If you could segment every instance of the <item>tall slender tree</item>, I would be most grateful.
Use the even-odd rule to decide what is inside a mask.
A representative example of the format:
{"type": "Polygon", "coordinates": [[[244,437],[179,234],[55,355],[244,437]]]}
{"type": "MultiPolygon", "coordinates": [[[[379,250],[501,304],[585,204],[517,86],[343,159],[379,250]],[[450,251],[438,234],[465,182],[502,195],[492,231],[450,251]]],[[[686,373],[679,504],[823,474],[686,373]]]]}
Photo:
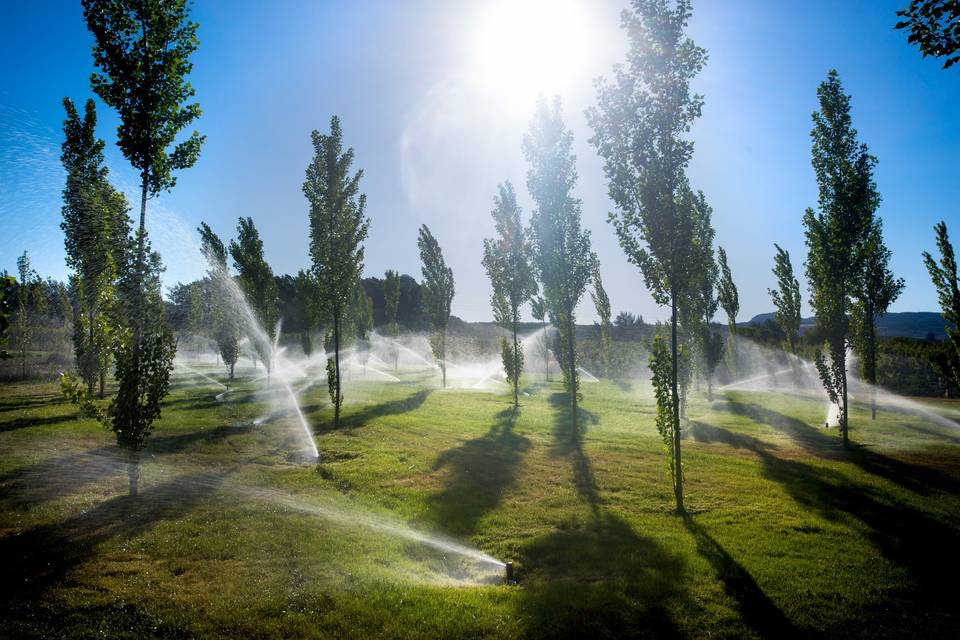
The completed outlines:
{"type": "Polygon", "coordinates": [[[508,349],[503,350],[505,371],[512,390],[514,406],[519,407],[519,378],[522,372],[523,355],[519,340],[520,308],[538,291],[531,261],[531,250],[527,235],[521,223],[521,213],[512,184],[508,181],[499,185],[492,212],[498,237],[484,240],[484,254],[482,262],[491,283],[492,291],[491,301],[495,321],[502,327],[511,332],[511,341],[508,349]]]}
{"type": "Polygon", "coordinates": [[[17,305],[16,325],[18,340],[18,349],[21,368],[21,379],[27,379],[26,354],[33,340],[33,326],[30,309],[33,298],[31,294],[39,284],[39,276],[32,268],[28,252],[24,251],[17,259],[17,266],[19,277],[19,281],[16,293],[17,305]]]}
{"type": "Polygon", "coordinates": [[[312,131],[314,156],[307,169],[303,190],[310,206],[310,249],[313,273],[317,287],[318,301],[324,323],[329,327],[332,338],[333,358],[328,358],[328,379],[334,411],[334,427],[338,428],[343,400],[340,365],[340,352],[343,345],[344,320],[363,268],[364,245],[369,229],[369,219],[365,216],[366,196],[359,191],[363,170],[350,174],[354,156],[354,148],[343,149],[341,124],[338,117],[332,116],[329,134],[312,131]]]}
{"type": "Polygon", "coordinates": [[[774,260],[773,273],[777,280],[777,289],[767,289],[775,308],[775,315],[776,321],[785,336],[790,353],[796,355],[801,318],[801,297],[799,283],[794,274],[789,253],[775,243],[776,254],[774,260]]]}
{"type": "Polygon", "coordinates": [[[424,308],[428,314],[433,332],[430,343],[433,354],[440,366],[442,387],[446,388],[446,333],[451,311],[451,306],[455,291],[455,284],[451,268],[446,265],[440,245],[425,224],[419,228],[418,243],[423,278],[422,291],[424,308]]]}
{"type": "Polygon", "coordinates": [[[523,143],[523,151],[528,163],[527,186],[535,205],[530,224],[534,266],[540,281],[552,324],[557,328],[559,336],[559,356],[565,387],[570,400],[572,425],[571,438],[576,441],[579,437],[578,417],[579,385],[575,329],[576,325],[575,310],[590,281],[596,258],[591,248],[590,232],[580,227],[581,202],[571,194],[577,179],[572,134],[566,127],[562,119],[560,99],[556,98],[551,105],[541,99],[523,143]]]}
{"type": "Polygon", "coordinates": [[[202,251],[209,264],[208,276],[212,284],[212,307],[214,339],[217,344],[219,353],[226,367],[228,367],[230,380],[234,379],[235,366],[239,356],[240,329],[236,307],[237,302],[232,294],[232,277],[229,273],[227,262],[227,249],[222,241],[204,221],[197,230],[200,234],[202,251]]]}
{"type": "Polygon", "coordinates": [[[612,324],[611,320],[612,312],[609,298],[603,286],[598,261],[594,266],[592,277],[592,286],[591,297],[600,320],[598,325],[599,331],[599,350],[602,368],[603,376],[610,377],[610,357],[612,324]]]}
{"type": "MultiPolygon", "coordinates": [[[[943,318],[947,321],[946,333],[954,352],[953,362],[960,362],[960,281],[958,281],[958,269],[954,249],[949,239],[948,230],[945,222],[941,221],[934,227],[940,258],[937,262],[929,252],[923,251],[924,262],[936,290],[943,318]]],[[[954,366],[951,372],[956,385],[960,387],[960,369],[954,366]]]]}
{"type": "Polygon", "coordinates": [[[11,357],[8,348],[10,317],[12,310],[11,299],[12,297],[10,292],[14,290],[16,286],[16,281],[15,277],[9,275],[4,271],[0,276],[0,360],[5,360],[11,357]]]}
{"type": "MultiPolygon", "coordinates": [[[[400,294],[400,280],[399,273],[394,270],[386,270],[384,278],[384,312],[387,325],[386,330],[389,336],[395,341],[399,339],[400,330],[398,317],[400,294]]],[[[391,342],[389,354],[393,356],[395,370],[398,366],[399,350],[396,342],[391,342]]]]}
{"type": "Polygon", "coordinates": [[[136,494],[139,475],[139,450],[160,413],[160,403],[168,387],[174,345],[172,333],[164,322],[162,303],[156,305],[154,283],[159,287],[160,258],[149,249],[146,228],[147,199],[175,186],[174,171],[189,168],[197,161],[203,139],[196,131],[183,140],[175,142],[181,131],[200,115],[199,103],[189,103],[195,92],[186,79],[192,69],[190,58],[198,46],[196,23],[190,22],[188,0],[82,0],[85,21],[94,38],[93,59],[100,72],[90,76],[93,89],[107,105],[117,110],[120,122],[117,133],[118,148],[139,173],[141,194],[139,223],[131,258],[125,261],[127,272],[120,272],[124,298],[120,307],[123,330],[117,331],[127,341],[117,346],[119,392],[109,414],[120,445],[130,450],[130,493],[136,494]]]}
{"type": "Polygon", "coordinates": [[[252,219],[240,217],[237,227],[237,239],[230,242],[229,250],[238,274],[238,283],[242,291],[267,339],[265,343],[263,334],[251,330],[251,339],[260,358],[266,365],[268,380],[271,372],[273,344],[276,334],[279,315],[278,302],[278,288],[271,268],[264,258],[262,241],[252,219]]]}
{"type": "Polygon", "coordinates": [[[82,119],[72,101],[65,97],[63,105],[67,114],[63,124],[65,140],[62,145],[61,160],[67,175],[63,196],[61,229],[64,233],[67,264],[74,272],[72,280],[78,303],[73,325],[73,339],[77,369],[91,395],[98,378],[100,398],[104,396],[105,379],[110,361],[110,315],[115,296],[114,286],[117,276],[117,256],[130,233],[127,199],[109,184],[103,154],[104,142],[96,137],[96,114],[94,100],[87,100],[82,119]]]}
{"type": "Polygon", "coordinates": [[[882,231],[882,222],[879,218],[874,221],[873,227],[863,246],[863,272],[854,292],[854,302],[852,308],[853,342],[859,355],[862,378],[871,385],[871,418],[876,419],[877,348],[876,318],[886,314],[891,304],[898,298],[904,287],[903,279],[894,277],[889,267],[891,253],[884,243],[882,231]]]}
{"type": "Polygon", "coordinates": [[[542,347],[542,351],[544,363],[544,373],[545,381],[550,382],[549,351],[549,342],[547,334],[547,323],[548,311],[544,297],[537,295],[531,298],[531,314],[541,325],[541,334],[538,340],[538,344],[542,347]]]}
{"type": "Polygon", "coordinates": [[[669,401],[673,406],[668,410],[661,408],[661,417],[671,420],[674,492],[678,512],[684,511],[680,438],[679,383],[680,337],[678,333],[679,308],[697,281],[703,253],[697,245],[698,227],[705,222],[699,199],[690,188],[685,171],[693,152],[693,143],[684,137],[701,113],[703,98],[690,92],[690,80],[704,67],[707,53],[684,34],[691,12],[690,1],[680,0],[670,7],[665,0],[638,0],[622,14],[622,26],[630,39],[626,63],[614,68],[614,79],[597,81],[597,106],[586,113],[594,134],[590,141],[603,159],[609,194],[618,211],[610,217],[628,259],[639,267],[656,302],[671,307],[670,393],[657,395],[660,402],[669,401]]]}
{"type": "Polygon", "coordinates": [[[839,425],[845,447],[849,445],[848,424],[848,386],[846,352],[849,342],[849,318],[853,296],[862,278],[864,245],[873,227],[873,215],[881,200],[872,176],[876,161],[865,144],[859,143],[850,115],[850,97],[844,93],[838,74],[832,69],[817,91],[821,110],[813,114],[812,161],[819,188],[819,214],[808,208],[803,219],[808,249],[806,268],[811,291],[811,305],[815,312],[818,326],[824,335],[829,354],[829,360],[818,350],[815,360],[820,377],[830,399],[839,409],[839,425]]]}
{"type": "MultiPolygon", "coordinates": [[[[688,364],[694,366],[699,377],[706,381],[708,389],[708,399],[712,401],[712,384],[714,372],[718,362],[715,357],[723,354],[723,346],[717,347],[715,334],[710,327],[721,301],[715,290],[719,288],[720,266],[714,260],[714,252],[713,247],[715,232],[710,222],[712,211],[702,194],[698,194],[699,201],[698,210],[703,218],[698,225],[696,243],[700,250],[699,260],[700,270],[685,301],[679,308],[682,347],[686,348],[693,361],[688,364]]],[[[681,417],[685,417],[686,393],[681,384],[681,417]]]]}
{"type": "Polygon", "coordinates": [[[726,252],[722,247],[718,247],[719,275],[717,281],[718,303],[727,316],[728,331],[730,348],[728,353],[730,366],[735,376],[738,368],[738,352],[736,343],[737,329],[736,318],[739,311],[739,300],[737,288],[732,278],[732,274],[727,261],[726,252]]]}
{"type": "Polygon", "coordinates": [[[733,280],[731,271],[728,265],[726,253],[723,247],[718,247],[719,278],[717,282],[717,289],[719,305],[724,311],[727,317],[728,325],[731,335],[736,335],[736,320],[739,310],[739,300],[737,288],[733,280]]]}

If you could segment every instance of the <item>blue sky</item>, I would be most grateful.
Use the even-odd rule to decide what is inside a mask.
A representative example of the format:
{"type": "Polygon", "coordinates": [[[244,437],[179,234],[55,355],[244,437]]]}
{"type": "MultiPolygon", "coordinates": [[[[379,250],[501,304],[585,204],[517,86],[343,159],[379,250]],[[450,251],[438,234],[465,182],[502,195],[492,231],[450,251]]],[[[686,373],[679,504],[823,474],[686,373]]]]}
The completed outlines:
{"type": "MultiPolygon", "coordinates": [[[[583,110],[593,103],[592,77],[606,74],[626,49],[617,14],[626,1],[558,0],[543,14],[544,3],[454,0],[269,2],[199,0],[193,8],[201,42],[191,79],[204,112],[196,127],[208,137],[197,166],[179,174],[177,189],[149,203],[148,228],[167,265],[166,283],[197,278],[204,269],[192,232],[203,219],[225,238],[231,237],[238,217],[251,215],[262,232],[267,258],[279,274],[307,267],[307,205],[300,189],[311,153],[309,131],[327,128],[332,113],[342,118],[346,143],[355,148],[372,219],[365,273],[377,276],[390,267],[420,277],[415,233],[421,222],[429,225],[445,250],[458,284],[452,312],[467,320],[489,319],[489,287],[481,265],[481,239],[494,233],[489,213],[498,181],[512,179],[529,215],[521,141],[537,92],[559,93],[576,140],[584,225],[590,228],[614,311],[631,310],[651,319],[667,317],[646,292],[639,272],[627,262],[606,219],[610,207],[599,161],[589,144],[583,110]]],[[[740,292],[742,319],[768,310],[774,241],[789,249],[799,272],[805,255],[800,219],[804,208],[816,205],[817,190],[810,164],[810,114],[816,107],[816,85],[835,67],[853,101],[854,124],[879,161],[876,175],[894,271],[906,279],[907,288],[893,310],[937,310],[936,296],[922,265],[920,251],[933,248],[932,225],[944,218],[960,241],[960,109],[960,70],[941,71],[939,62],[923,58],[892,27],[900,1],[698,1],[689,32],[709,53],[709,63],[694,85],[707,102],[692,135],[697,149],[688,174],[712,204],[718,243],[726,248],[740,292]]],[[[79,1],[3,2],[0,16],[0,158],[0,269],[14,270],[17,255],[27,249],[42,276],[66,277],[58,209],[63,177],[58,160],[64,95],[81,102],[92,95],[87,81],[93,69],[79,1]]],[[[133,196],[136,177],[113,144],[116,118],[100,104],[100,129],[114,181],[133,196]]],[[[596,317],[587,295],[580,309],[581,322],[596,317]]]]}

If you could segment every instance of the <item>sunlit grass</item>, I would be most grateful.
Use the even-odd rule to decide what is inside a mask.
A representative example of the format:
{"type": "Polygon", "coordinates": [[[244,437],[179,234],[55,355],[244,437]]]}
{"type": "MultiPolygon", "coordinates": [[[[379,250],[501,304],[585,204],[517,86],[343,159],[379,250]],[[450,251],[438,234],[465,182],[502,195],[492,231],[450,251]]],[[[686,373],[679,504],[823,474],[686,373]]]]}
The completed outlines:
{"type": "Polygon", "coordinates": [[[956,622],[942,576],[955,573],[960,511],[960,434],[905,413],[884,411],[871,423],[866,405],[854,406],[851,435],[858,447],[845,452],[835,431],[821,429],[825,406],[815,401],[762,393],[732,392],[712,403],[694,393],[684,443],[689,519],[673,515],[671,494],[646,382],[584,384],[584,433],[574,439],[559,385],[528,384],[521,408],[514,414],[506,395],[430,389],[421,375],[398,383],[348,383],[343,428],[333,432],[325,386],[310,387],[300,398],[324,462],[305,465],[297,455],[297,426],[241,379],[222,403],[213,399],[220,389],[179,374],[144,456],[142,497],[131,501],[109,433],[63,404],[51,384],[7,384],[0,393],[0,546],[4,560],[2,629],[13,636],[49,635],[294,637],[460,637],[688,635],[783,635],[791,631],[874,636],[945,634],[956,622]],[[517,564],[518,586],[489,585],[468,562],[411,541],[289,507],[289,502],[381,518],[455,540],[517,564]]]}

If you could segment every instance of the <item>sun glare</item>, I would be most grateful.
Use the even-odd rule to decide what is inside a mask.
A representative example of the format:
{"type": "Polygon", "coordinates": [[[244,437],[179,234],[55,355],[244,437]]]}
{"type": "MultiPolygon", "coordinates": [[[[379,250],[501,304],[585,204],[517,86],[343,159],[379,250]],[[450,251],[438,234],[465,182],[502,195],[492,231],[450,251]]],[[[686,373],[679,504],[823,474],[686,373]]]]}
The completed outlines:
{"type": "Polygon", "coordinates": [[[504,109],[528,111],[538,95],[562,94],[584,70],[589,53],[589,17],[582,0],[495,0],[480,9],[474,32],[472,78],[485,92],[492,93],[504,109]]]}

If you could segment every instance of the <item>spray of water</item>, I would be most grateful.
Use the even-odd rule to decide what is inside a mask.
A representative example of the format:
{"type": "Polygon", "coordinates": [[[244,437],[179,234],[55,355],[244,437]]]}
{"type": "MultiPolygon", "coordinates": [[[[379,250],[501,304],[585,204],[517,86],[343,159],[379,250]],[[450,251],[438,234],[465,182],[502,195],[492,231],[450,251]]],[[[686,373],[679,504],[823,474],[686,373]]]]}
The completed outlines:
{"type": "MultiPolygon", "coordinates": [[[[225,391],[229,390],[227,386],[202,372],[187,365],[181,359],[176,359],[174,362],[174,366],[183,370],[194,376],[199,377],[219,387],[225,391]]],[[[222,394],[218,394],[217,398],[219,398],[222,394]]]]}
{"type": "MultiPolygon", "coordinates": [[[[830,401],[822,385],[814,364],[799,357],[774,351],[742,338],[737,341],[736,361],[743,376],[732,382],[718,387],[718,391],[765,391],[821,400],[825,405],[825,424],[835,428],[839,423],[840,408],[830,401]]],[[[875,398],[878,408],[892,408],[917,415],[948,428],[960,428],[960,423],[924,404],[863,381],[856,374],[858,369],[855,354],[849,350],[847,356],[849,397],[851,402],[875,398]]]]}
{"type": "Polygon", "coordinates": [[[477,549],[436,534],[429,534],[410,527],[392,519],[360,510],[356,505],[350,505],[349,510],[337,505],[330,499],[321,504],[307,502],[294,496],[271,490],[237,487],[236,491],[247,497],[263,501],[273,505],[281,505],[288,509],[307,514],[348,527],[361,527],[414,542],[479,563],[501,568],[505,566],[504,562],[477,549]]]}

